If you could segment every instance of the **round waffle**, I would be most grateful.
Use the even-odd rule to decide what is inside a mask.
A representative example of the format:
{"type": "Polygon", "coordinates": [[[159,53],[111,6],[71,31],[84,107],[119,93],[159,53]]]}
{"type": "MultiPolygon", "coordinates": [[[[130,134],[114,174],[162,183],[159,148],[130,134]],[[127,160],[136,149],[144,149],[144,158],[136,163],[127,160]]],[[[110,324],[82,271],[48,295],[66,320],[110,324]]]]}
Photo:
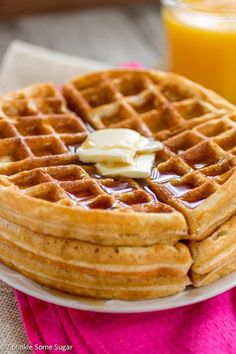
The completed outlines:
{"type": "Polygon", "coordinates": [[[1,133],[0,150],[0,216],[28,227],[33,230],[54,235],[110,245],[148,245],[158,243],[174,243],[188,236],[188,227],[193,238],[202,238],[209,234],[235,211],[235,206],[228,201],[229,197],[228,188],[232,186],[234,174],[235,157],[220,145],[217,140],[226,133],[224,128],[211,137],[196,128],[215,120],[227,119],[233,127],[235,123],[229,114],[236,109],[217,95],[179,76],[152,71],[140,70],[113,70],[84,76],[75,79],[64,86],[63,92],[69,106],[75,113],[70,112],[64,98],[54,86],[49,84],[36,85],[5,96],[0,101],[0,129],[1,133]],[[144,135],[164,140],[171,135],[176,135],[164,141],[164,150],[156,154],[156,165],[151,179],[139,181],[124,179],[104,179],[97,175],[93,168],[81,164],[75,150],[86,137],[90,130],[106,127],[122,127],[136,129],[144,135]],[[224,212],[215,205],[215,200],[220,200],[225,206],[224,212]],[[232,175],[224,176],[229,171],[232,175]],[[175,177],[180,178],[176,184],[175,177]]]}

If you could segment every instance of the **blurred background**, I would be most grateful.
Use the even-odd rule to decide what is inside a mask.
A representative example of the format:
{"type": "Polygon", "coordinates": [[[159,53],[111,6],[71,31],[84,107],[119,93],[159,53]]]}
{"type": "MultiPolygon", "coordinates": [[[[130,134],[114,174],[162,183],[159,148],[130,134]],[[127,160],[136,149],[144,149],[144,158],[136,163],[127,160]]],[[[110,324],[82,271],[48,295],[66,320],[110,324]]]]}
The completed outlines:
{"type": "Polygon", "coordinates": [[[114,65],[136,59],[146,66],[161,67],[163,51],[163,32],[160,19],[160,9],[158,0],[149,0],[143,1],[129,0],[18,0],[0,0],[0,60],[9,44],[14,39],[18,39],[65,53],[106,62],[114,65]]]}
{"type": "Polygon", "coordinates": [[[16,39],[63,53],[107,63],[115,66],[123,63],[127,63],[137,60],[142,66],[157,68],[175,72],[185,76],[214,90],[232,102],[236,104],[236,0],[72,0],[0,0],[0,61],[11,41],[16,39]],[[162,16],[160,8],[160,1],[163,5],[162,16]]]}

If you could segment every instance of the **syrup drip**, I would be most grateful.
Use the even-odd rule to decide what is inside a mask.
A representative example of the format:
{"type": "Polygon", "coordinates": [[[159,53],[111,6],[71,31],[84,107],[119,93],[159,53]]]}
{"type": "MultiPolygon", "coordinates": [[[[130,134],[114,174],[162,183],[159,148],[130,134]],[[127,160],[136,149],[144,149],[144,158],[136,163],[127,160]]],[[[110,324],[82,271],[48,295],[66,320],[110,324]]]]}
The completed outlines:
{"type": "Polygon", "coordinates": [[[106,192],[109,194],[114,194],[127,193],[132,191],[132,188],[129,183],[120,181],[119,180],[115,180],[106,185],[102,184],[101,186],[105,192],[106,192]]]}
{"type": "Polygon", "coordinates": [[[84,195],[78,196],[74,194],[67,192],[68,195],[73,202],[74,205],[79,205],[84,208],[87,209],[105,209],[109,210],[114,209],[115,205],[114,206],[115,202],[113,202],[112,206],[109,207],[105,206],[105,207],[101,204],[97,206],[93,206],[92,204],[95,199],[98,196],[96,195],[90,196],[84,195]]]}
{"type": "Polygon", "coordinates": [[[148,186],[144,185],[143,187],[146,192],[152,197],[155,202],[156,203],[160,202],[159,201],[156,195],[148,186]]]}
{"type": "Polygon", "coordinates": [[[89,133],[91,133],[95,131],[94,127],[89,123],[88,122],[84,122],[85,125],[89,133]]]}
{"type": "Polygon", "coordinates": [[[86,209],[90,209],[90,204],[92,203],[92,199],[94,198],[88,198],[83,200],[79,203],[80,205],[81,206],[86,209]]]}
{"type": "Polygon", "coordinates": [[[193,165],[193,168],[199,170],[197,169],[201,169],[207,166],[207,163],[197,163],[193,165]]]}
{"type": "MultiPolygon", "coordinates": [[[[184,196],[185,194],[194,189],[189,185],[178,185],[180,186],[173,185],[170,183],[166,183],[165,186],[174,196],[174,197],[178,199],[184,196]]],[[[200,200],[193,202],[187,201],[180,199],[181,203],[183,203],[187,208],[194,209],[200,205],[202,204],[202,203],[205,199],[200,200]]]]}
{"type": "Polygon", "coordinates": [[[177,155],[178,153],[179,155],[185,152],[186,151],[182,149],[178,149],[177,151],[177,155]]]}
{"type": "Polygon", "coordinates": [[[92,177],[96,179],[101,179],[102,177],[102,176],[96,173],[92,173],[94,174],[90,177],[92,177]]]}
{"type": "Polygon", "coordinates": [[[94,197],[95,196],[89,196],[85,195],[77,196],[75,194],[67,192],[68,195],[75,205],[80,204],[84,204],[84,203],[86,204],[90,202],[94,197]]]}
{"type": "MultiPolygon", "coordinates": [[[[165,174],[161,173],[157,170],[156,169],[156,174],[154,180],[153,178],[154,183],[159,183],[163,184],[168,191],[176,198],[178,199],[184,196],[185,194],[193,189],[190,185],[184,184],[186,185],[174,185],[169,182],[173,179],[181,178],[180,177],[180,176],[176,174],[165,174]]],[[[193,209],[199,206],[204,200],[203,198],[203,200],[192,202],[181,200],[182,203],[188,208],[193,209]]],[[[198,168],[202,168],[202,165],[201,167],[198,168]]]]}
{"type": "Polygon", "coordinates": [[[192,190],[193,188],[190,186],[186,184],[187,185],[174,185],[170,183],[166,183],[165,186],[176,198],[179,198],[185,195],[187,192],[192,190]]]}
{"type": "Polygon", "coordinates": [[[139,180],[139,182],[138,182],[141,187],[151,196],[155,203],[161,202],[160,201],[157,196],[146,183],[145,180],[139,180]]]}
{"type": "Polygon", "coordinates": [[[75,154],[77,150],[80,145],[81,144],[76,144],[74,145],[69,145],[68,147],[68,151],[74,154],[75,154]]]}
{"type": "Polygon", "coordinates": [[[180,176],[175,173],[162,173],[158,171],[159,170],[155,168],[154,170],[153,168],[151,179],[152,179],[154,183],[164,183],[169,181],[173,179],[180,178],[180,176]]]}
{"type": "Polygon", "coordinates": [[[123,202],[118,200],[114,200],[112,207],[108,209],[112,210],[116,209],[120,207],[125,208],[129,207],[129,205],[128,205],[123,202]]]}
{"type": "Polygon", "coordinates": [[[191,209],[194,209],[203,203],[205,199],[203,199],[198,201],[192,202],[181,200],[181,201],[185,206],[191,209]]]}
{"type": "Polygon", "coordinates": [[[206,177],[209,179],[213,179],[213,180],[217,178],[218,177],[220,177],[218,175],[214,176],[210,176],[210,175],[206,177]]]}

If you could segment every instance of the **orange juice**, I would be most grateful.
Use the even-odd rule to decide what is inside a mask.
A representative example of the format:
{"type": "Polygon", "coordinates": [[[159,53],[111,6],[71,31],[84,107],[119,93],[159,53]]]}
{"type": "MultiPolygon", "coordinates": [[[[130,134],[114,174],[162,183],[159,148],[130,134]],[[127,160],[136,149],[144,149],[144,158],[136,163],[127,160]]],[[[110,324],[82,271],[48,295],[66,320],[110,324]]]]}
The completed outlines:
{"type": "Polygon", "coordinates": [[[166,29],[168,49],[168,69],[183,75],[216,91],[229,100],[236,104],[236,0],[178,0],[163,0],[163,18],[166,29]]]}

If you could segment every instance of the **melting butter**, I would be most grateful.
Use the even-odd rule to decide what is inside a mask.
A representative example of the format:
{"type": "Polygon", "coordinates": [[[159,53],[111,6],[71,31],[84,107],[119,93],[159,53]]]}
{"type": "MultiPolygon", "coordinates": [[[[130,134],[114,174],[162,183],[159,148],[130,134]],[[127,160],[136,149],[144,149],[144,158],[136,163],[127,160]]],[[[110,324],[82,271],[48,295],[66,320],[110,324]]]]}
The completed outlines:
{"type": "Polygon", "coordinates": [[[96,167],[101,175],[114,177],[117,176],[121,176],[135,178],[144,178],[151,175],[151,171],[155,158],[154,152],[161,150],[163,146],[159,141],[155,141],[142,136],[137,132],[131,129],[121,129],[106,129],[98,130],[90,134],[84,143],[77,149],[77,153],[81,161],[87,163],[97,163],[96,167]]]}
{"type": "Polygon", "coordinates": [[[136,151],[138,154],[147,153],[151,153],[162,150],[163,148],[163,146],[161,142],[148,139],[147,138],[140,135],[140,137],[137,143],[136,147],[136,151]]]}
{"type": "Polygon", "coordinates": [[[105,162],[109,162],[132,163],[134,157],[136,152],[136,148],[135,147],[139,139],[140,135],[139,133],[130,129],[101,129],[103,130],[98,130],[89,135],[88,139],[77,149],[77,152],[81,161],[88,163],[105,162]]]}
{"type": "Polygon", "coordinates": [[[134,158],[133,163],[129,165],[113,164],[100,163],[96,164],[96,167],[99,173],[103,176],[118,177],[123,176],[121,177],[138,178],[147,178],[150,176],[153,164],[154,164],[155,158],[155,154],[144,154],[142,155],[138,155],[134,158]]]}

